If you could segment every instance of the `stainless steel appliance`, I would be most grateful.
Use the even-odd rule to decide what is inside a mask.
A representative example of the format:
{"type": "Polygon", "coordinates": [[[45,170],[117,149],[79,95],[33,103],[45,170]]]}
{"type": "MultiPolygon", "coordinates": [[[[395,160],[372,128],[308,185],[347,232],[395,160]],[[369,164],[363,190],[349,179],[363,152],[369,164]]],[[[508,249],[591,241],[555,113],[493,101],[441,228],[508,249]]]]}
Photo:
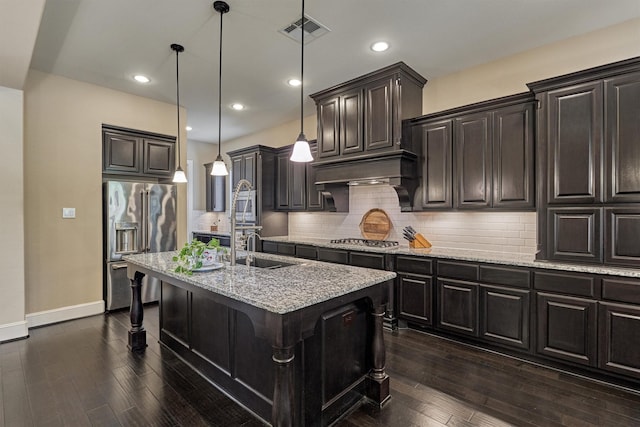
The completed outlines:
{"type": "MultiPolygon", "coordinates": [[[[177,245],[176,196],[176,187],[172,185],[119,181],[108,181],[103,184],[103,234],[105,259],[104,282],[104,296],[107,311],[128,307],[131,299],[131,288],[126,273],[126,263],[122,261],[122,255],[175,250],[177,245]]],[[[142,285],[142,303],[157,301],[159,297],[160,284],[158,279],[145,276],[142,285]]]]}
{"type": "Polygon", "coordinates": [[[236,222],[241,224],[246,223],[256,223],[256,190],[245,190],[243,191],[239,191],[236,198],[235,211],[236,222]]]}

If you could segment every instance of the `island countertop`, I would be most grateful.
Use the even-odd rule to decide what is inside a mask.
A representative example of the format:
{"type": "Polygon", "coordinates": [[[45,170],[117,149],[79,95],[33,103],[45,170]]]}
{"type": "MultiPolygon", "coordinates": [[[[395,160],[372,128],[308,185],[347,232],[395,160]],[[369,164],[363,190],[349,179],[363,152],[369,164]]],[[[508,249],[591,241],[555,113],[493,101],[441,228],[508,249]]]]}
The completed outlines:
{"type": "Polygon", "coordinates": [[[244,264],[228,265],[218,270],[207,272],[194,272],[192,276],[175,272],[176,263],[172,259],[178,251],[129,255],[122,258],[134,266],[139,266],[149,270],[257,307],[278,314],[285,314],[363,289],[397,277],[393,272],[315,261],[262,253],[257,254],[258,258],[280,261],[295,265],[271,269],[248,267],[244,264]]]}

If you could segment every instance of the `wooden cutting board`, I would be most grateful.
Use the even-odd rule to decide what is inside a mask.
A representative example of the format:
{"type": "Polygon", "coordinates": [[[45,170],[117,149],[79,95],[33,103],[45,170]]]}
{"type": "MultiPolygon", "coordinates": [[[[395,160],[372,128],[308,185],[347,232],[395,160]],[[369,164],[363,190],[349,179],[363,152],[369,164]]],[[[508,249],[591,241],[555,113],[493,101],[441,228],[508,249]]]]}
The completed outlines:
{"type": "Polygon", "coordinates": [[[362,236],[367,239],[378,240],[384,240],[389,236],[391,228],[391,221],[385,210],[374,208],[364,214],[360,223],[360,228],[362,236]]]}

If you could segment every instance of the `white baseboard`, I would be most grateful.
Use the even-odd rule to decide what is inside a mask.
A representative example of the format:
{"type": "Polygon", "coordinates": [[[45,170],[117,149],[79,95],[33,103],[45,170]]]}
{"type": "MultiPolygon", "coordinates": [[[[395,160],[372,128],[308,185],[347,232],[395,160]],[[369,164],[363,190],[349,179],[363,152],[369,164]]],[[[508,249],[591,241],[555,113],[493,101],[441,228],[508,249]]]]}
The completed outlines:
{"type": "Polygon", "coordinates": [[[0,325],[0,342],[23,338],[28,336],[27,321],[21,321],[12,323],[0,325]]]}
{"type": "Polygon", "coordinates": [[[105,304],[103,300],[94,302],[64,307],[56,309],[32,313],[26,315],[26,322],[29,328],[46,325],[50,324],[104,313],[105,309],[105,304]]]}

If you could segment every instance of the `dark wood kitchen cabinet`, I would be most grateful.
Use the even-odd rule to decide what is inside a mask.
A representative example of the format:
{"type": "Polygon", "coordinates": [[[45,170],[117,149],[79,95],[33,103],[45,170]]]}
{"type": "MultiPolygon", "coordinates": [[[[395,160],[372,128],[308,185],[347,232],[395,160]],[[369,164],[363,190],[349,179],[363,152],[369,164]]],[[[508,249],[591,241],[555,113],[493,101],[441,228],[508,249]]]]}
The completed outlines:
{"type": "Polygon", "coordinates": [[[401,62],[311,95],[316,103],[318,119],[318,158],[323,159],[354,156],[390,149],[409,148],[411,141],[402,141],[402,120],[418,116],[422,108],[422,88],[427,81],[405,64],[401,62]]]}
{"type": "Polygon", "coordinates": [[[422,208],[426,210],[433,209],[488,209],[533,210],[535,206],[534,117],[534,99],[529,92],[447,110],[413,119],[408,122],[414,146],[421,147],[422,167],[422,208]]]}
{"type": "Polygon", "coordinates": [[[291,154],[292,146],[287,146],[280,149],[276,157],[276,209],[288,211],[305,210],[306,208],[307,187],[306,180],[306,167],[307,163],[297,162],[293,162],[289,159],[291,154]]]}
{"type": "Polygon", "coordinates": [[[103,126],[102,132],[103,146],[103,173],[108,174],[160,178],[169,178],[173,175],[175,168],[175,138],[170,136],[148,133],[129,129],[107,126],[103,126]]]}
{"type": "MultiPolygon", "coordinates": [[[[312,163],[306,163],[306,211],[320,211],[324,210],[324,198],[322,192],[317,190],[315,185],[316,179],[316,171],[312,163]]],[[[310,149],[314,160],[317,160],[318,156],[317,142],[315,140],[310,142],[310,149]]]]}
{"type": "Polygon", "coordinates": [[[436,119],[412,126],[412,137],[422,148],[422,209],[451,209],[453,205],[452,174],[453,119],[436,119]]]}
{"type": "Polygon", "coordinates": [[[429,259],[403,256],[396,256],[396,270],[398,275],[396,279],[396,291],[397,317],[401,320],[422,326],[431,326],[434,324],[433,317],[433,299],[434,293],[433,284],[434,280],[433,275],[433,261],[429,259]]]}
{"type": "MultiPolygon", "coordinates": [[[[640,59],[636,58],[529,84],[540,106],[538,111],[537,146],[539,194],[538,199],[538,259],[567,260],[564,254],[555,249],[566,245],[567,241],[556,241],[562,234],[547,231],[555,226],[555,209],[563,208],[604,209],[605,216],[611,215],[607,210],[624,206],[634,209],[640,206],[640,175],[636,173],[640,162],[640,59]]],[[[604,238],[597,239],[598,234],[588,235],[595,238],[588,243],[582,238],[578,248],[583,252],[587,244],[591,246],[586,252],[605,256],[577,256],[574,261],[620,265],[640,265],[640,257],[637,250],[629,250],[628,241],[615,227],[636,229],[634,221],[626,218],[617,224],[606,217],[601,228],[604,238]],[[617,250],[621,250],[621,256],[614,255],[617,250]],[[624,239],[620,244],[618,238],[624,239]]],[[[584,228],[588,221],[577,218],[574,226],[565,221],[566,230],[584,228]]]]}
{"type": "Polygon", "coordinates": [[[443,278],[438,277],[437,283],[438,307],[438,320],[437,324],[440,329],[446,330],[475,337],[479,336],[479,322],[478,307],[479,285],[476,283],[443,278]]]}
{"type": "Polygon", "coordinates": [[[211,171],[213,166],[213,162],[204,164],[205,170],[205,206],[207,212],[225,212],[226,208],[226,176],[212,176],[211,171]]]}
{"type": "Polygon", "coordinates": [[[537,339],[537,353],[546,356],[588,366],[597,366],[598,343],[597,338],[598,304],[597,299],[600,294],[601,285],[600,278],[594,275],[575,273],[559,273],[544,271],[535,271],[534,276],[534,287],[536,291],[537,339]]]}
{"type": "Polygon", "coordinates": [[[454,141],[455,163],[454,172],[455,206],[460,209],[497,208],[519,210],[533,208],[535,203],[534,192],[534,111],[532,99],[529,94],[522,94],[484,105],[491,106],[489,110],[476,112],[455,118],[454,141]]]}
{"type": "Polygon", "coordinates": [[[250,152],[231,156],[231,163],[232,191],[234,190],[241,179],[245,179],[255,186],[256,168],[256,158],[258,154],[255,152],[250,152]]]}
{"type": "Polygon", "coordinates": [[[602,209],[586,207],[566,207],[564,208],[547,208],[548,220],[548,230],[549,254],[551,259],[562,261],[593,262],[602,262],[602,209]]]}

